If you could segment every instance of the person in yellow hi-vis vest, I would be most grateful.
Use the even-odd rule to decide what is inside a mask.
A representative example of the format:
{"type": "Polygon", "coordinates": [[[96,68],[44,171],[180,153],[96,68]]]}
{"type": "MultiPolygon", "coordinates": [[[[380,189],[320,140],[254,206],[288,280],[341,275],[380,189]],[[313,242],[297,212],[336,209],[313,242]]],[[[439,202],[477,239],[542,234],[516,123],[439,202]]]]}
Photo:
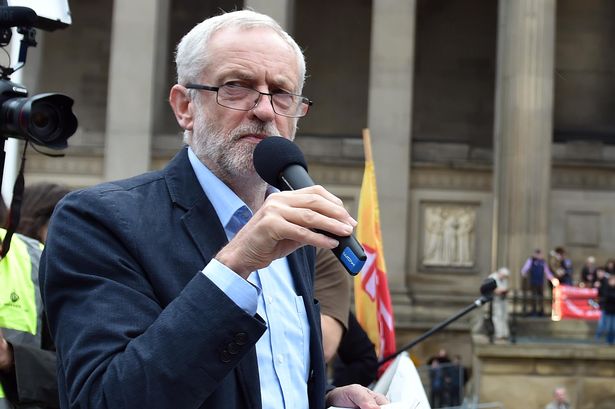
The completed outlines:
{"type": "MultiPolygon", "coordinates": [[[[42,304],[38,284],[38,267],[43,245],[36,240],[15,233],[11,241],[11,250],[0,262],[0,409],[19,408],[22,403],[31,406],[40,403],[40,407],[54,407],[57,403],[57,395],[55,361],[55,352],[40,349],[52,344],[48,336],[43,335],[46,329],[42,323],[42,304]]],[[[0,237],[4,238],[5,230],[1,229],[0,237]]]]}
{"type": "MultiPolygon", "coordinates": [[[[17,229],[20,234],[13,235],[9,252],[0,262],[0,409],[16,409],[59,408],[58,398],[55,349],[47,327],[39,289],[38,277],[39,261],[46,235],[48,222],[55,205],[69,190],[63,186],[47,183],[41,183],[25,187],[21,212],[21,220],[17,229]]],[[[0,239],[4,239],[6,231],[0,228],[0,239]]],[[[0,199],[0,214],[5,211],[3,204],[0,199]]]]}

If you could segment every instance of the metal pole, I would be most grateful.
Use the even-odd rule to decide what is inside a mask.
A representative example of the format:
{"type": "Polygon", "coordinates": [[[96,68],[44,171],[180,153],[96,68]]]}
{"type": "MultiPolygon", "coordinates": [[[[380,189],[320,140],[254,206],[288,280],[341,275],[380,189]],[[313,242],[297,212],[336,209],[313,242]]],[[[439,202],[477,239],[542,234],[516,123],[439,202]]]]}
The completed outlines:
{"type": "MultiPolygon", "coordinates": [[[[1,194],[5,204],[9,208],[12,199],[13,191],[13,187],[18,174],[20,154],[23,142],[15,138],[8,138],[4,146],[5,158],[3,170],[3,176],[1,190],[1,194]]],[[[12,39],[10,45],[10,53],[12,62],[18,61],[20,46],[21,35],[17,33],[16,28],[12,28],[12,39]]],[[[12,74],[11,81],[20,84],[23,77],[23,68],[12,74]]]]}

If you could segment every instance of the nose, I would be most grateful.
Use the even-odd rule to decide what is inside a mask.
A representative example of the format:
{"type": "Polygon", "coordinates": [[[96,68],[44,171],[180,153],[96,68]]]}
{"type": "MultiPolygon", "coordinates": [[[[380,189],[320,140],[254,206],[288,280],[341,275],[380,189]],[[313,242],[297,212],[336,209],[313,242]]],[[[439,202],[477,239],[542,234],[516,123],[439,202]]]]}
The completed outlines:
{"type": "Polygon", "coordinates": [[[260,94],[260,95],[255,107],[251,110],[252,114],[264,122],[274,121],[276,115],[273,109],[272,98],[270,95],[266,95],[260,94]]]}

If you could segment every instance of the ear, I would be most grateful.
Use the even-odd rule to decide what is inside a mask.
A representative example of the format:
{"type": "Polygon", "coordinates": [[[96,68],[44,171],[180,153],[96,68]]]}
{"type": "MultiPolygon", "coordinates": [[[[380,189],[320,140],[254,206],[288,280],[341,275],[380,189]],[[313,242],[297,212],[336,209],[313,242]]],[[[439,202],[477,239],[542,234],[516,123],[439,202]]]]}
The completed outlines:
{"type": "Polygon", "coordinates": [[[194,117],[193,116],[193,109],[194,105],[188,94],[188,91],[183,85],[176,84],[170,89],[169,102],[179,125],[185,130],[192,130],[194,117]]]}

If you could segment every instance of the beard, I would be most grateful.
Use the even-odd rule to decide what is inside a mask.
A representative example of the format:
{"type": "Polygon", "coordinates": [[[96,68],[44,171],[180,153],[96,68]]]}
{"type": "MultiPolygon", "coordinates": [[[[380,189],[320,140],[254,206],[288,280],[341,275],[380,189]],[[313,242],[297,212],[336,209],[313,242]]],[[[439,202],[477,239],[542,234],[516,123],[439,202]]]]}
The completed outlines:
{"type": "MultiPolygon", "coordinates": [[[[194,121],[192,134],[189,139],[188,143],[200,161],[206,165],[219,178],[226,182],[240,178],[250,178],[256,175],[253,163],[253,152],[256,145],[252,143],[247,143],[240,141],[243,136],[251,134],[280,135],[279,129],[271,122],[253,121],[242,124],[236,128],[229,130],[224,130],[220,124],[216,125],[216,121],[207,121],[201,110],[197,110],[194,121]]],[[[294,129],[290,140],[294,139],[294,129]]]]}

